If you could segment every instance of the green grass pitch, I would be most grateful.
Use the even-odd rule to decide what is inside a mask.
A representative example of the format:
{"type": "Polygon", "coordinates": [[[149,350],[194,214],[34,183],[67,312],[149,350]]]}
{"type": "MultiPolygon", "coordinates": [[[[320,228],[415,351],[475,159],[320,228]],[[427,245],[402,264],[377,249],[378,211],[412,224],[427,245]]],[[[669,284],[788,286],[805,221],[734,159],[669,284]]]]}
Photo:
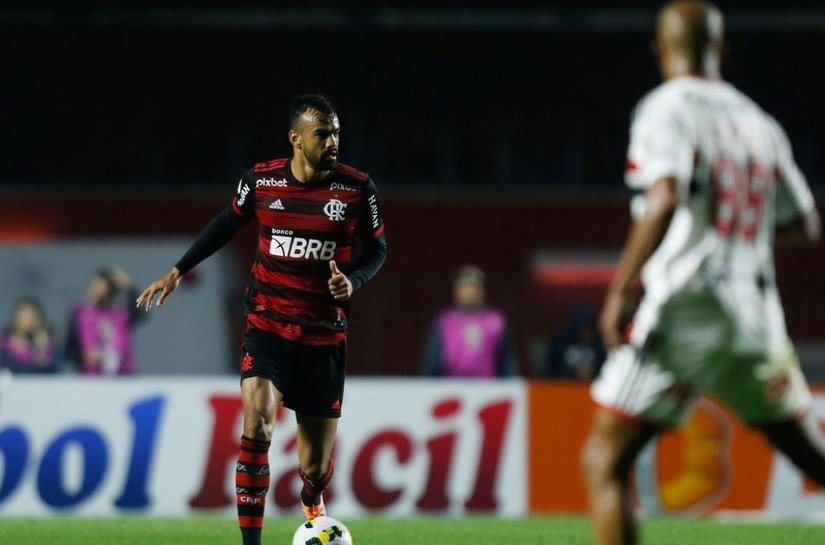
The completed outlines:
{"type": "MultiPolygon", "coordinates": [[[[592,543],[588,521],[581,517],[534,517],[519,519],[499,519],[488,517],[394,519],[383,517],[345,519],[354,536],[356,545],[514,545],[518,544],[563,545],[584,545],[592,543]]],[[[240,545],[240,534],[232,518],[204,516],[178,519],[131,517],[111,519],[92,519],[61,517],[42,519],[0,518],[0,545],[240,545]]],[[[642,544],[691,545],[825,545],[825,525],[793,524],[763,524],[725,523],[708,520],[670,520],[644,520],[642,527],[642,544]]],[[[267,519],[264,535],[264,545],[290,545],[292,533],[300,522],[299,518],[267,519]]]]}

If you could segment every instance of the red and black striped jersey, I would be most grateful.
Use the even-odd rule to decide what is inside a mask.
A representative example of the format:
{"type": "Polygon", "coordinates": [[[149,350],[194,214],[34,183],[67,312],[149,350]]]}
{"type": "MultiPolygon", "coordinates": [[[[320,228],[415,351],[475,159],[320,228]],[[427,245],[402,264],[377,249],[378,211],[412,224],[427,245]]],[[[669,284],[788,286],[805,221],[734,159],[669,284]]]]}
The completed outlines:
{"type": "Polygon", "coordinates": [[[376,186],[367,173],[339,163],[323,181],[303,183],[294,178],[288,158],[256,164],[239,182],[231,206],[237,215],[250,218],[255,215],[259,223],[258,246],[247,289],[246,306],[248,324],[292,341],[308,344],[336,344],[344,340],[346,335],[348,304],[335,300],[329,292],[328,281],[331,276],[329,261],[334,259],[339,269],[346,273],[352,261],[355,239],[379,238],[385,228],[379,212],[376,186]]]}

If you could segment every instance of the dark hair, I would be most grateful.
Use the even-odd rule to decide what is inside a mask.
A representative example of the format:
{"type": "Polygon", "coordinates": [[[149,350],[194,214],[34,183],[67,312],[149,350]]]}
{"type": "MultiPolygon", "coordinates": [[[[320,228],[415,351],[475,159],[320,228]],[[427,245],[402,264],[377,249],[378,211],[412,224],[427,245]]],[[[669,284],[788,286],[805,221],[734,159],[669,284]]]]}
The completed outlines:
{"type": "Polygon", "coordinates": [[[303,94],[294,97],[290,105],[289,114],[289,118],[290,128],[294,129],[300,116],[310,110],[314,110],[328,117],[337,116],[335,107],[329,99],[324,94],[303,94]]]}

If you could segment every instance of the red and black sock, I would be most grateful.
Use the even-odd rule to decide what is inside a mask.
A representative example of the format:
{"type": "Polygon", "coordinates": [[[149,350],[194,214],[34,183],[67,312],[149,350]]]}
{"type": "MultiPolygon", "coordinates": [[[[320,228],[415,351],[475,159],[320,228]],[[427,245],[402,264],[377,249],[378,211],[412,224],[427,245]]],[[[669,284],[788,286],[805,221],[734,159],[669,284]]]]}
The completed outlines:
{"type": "Polygon", "coordinates": [[[270,480],[268,453],[270,446],[270,441],[257,441],[242,435],[238,462],[236,468],[236,499],[239,524],[243,539],[243,545],[261,545],[261,533],[263,525],[265,503],[270,480]]]}
{"type": "Polygon", "coordinates": [[[318,479],[313,480],[308,477],[303,471],[299,469],[299,473],[303,483],[303,487],[301,491],[301,499],[304,505],[311,506],[321,503],[321,495],[330,483],[334,470],[334,461],[330,457],[329,467],[326,473],[318,479]]]}

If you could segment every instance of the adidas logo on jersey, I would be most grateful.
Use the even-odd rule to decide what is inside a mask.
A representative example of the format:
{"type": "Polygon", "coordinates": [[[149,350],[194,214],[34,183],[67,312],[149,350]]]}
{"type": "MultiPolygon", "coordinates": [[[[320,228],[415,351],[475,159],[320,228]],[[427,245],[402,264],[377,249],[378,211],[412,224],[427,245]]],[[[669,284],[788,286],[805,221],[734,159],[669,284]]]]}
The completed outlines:
{"type": "Polygon", "coordinates": [[[270,209],[281,210],[285,210],[285,208],[280,199],[277,199],[271,203],[268,208],[270,209]]]}

